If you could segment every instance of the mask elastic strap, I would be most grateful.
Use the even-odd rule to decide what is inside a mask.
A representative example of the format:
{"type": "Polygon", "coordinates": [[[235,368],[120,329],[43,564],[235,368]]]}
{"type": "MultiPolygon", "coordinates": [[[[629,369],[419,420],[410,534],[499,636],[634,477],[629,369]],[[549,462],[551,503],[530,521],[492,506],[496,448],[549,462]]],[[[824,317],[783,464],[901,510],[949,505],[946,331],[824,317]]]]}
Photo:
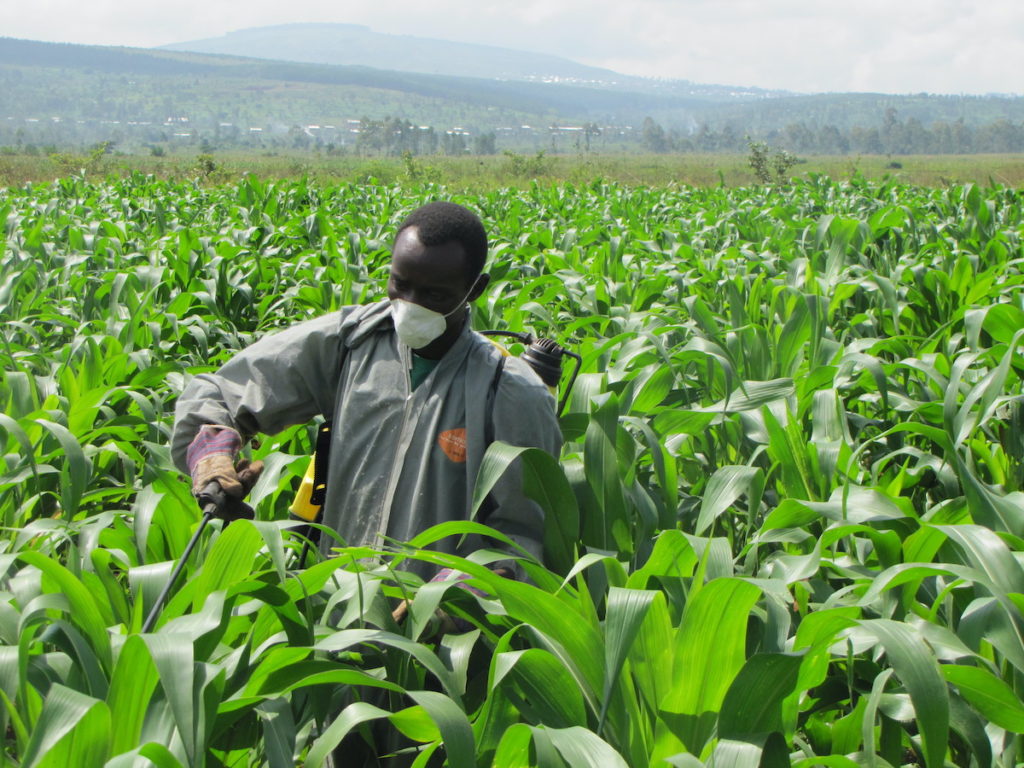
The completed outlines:
{"type": "Polygon", "coordinates": [[[442,316],[447,318],[456,313],[466,305],[469,295],[471,295],[479,281],[480,277],[478,276],[463,299],[459,302],[455,308],[442,316]]]}

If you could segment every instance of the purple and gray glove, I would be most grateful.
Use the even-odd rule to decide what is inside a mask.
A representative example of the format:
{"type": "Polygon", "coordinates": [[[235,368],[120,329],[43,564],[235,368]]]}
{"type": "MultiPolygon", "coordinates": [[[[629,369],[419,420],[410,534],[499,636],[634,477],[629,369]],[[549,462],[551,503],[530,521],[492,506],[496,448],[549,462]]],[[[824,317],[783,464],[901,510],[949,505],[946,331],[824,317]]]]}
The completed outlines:
{"type": "Polygon", "coordinates": [[[226,495],[239,499],[248,494],[264,469],[263,461],[250,462],[247,458],[235,463],[242,446],[242,438],[236,430],[222,425],[204,425],[187,449],[186,461],[192,480],[192,492],[198,498],[210,482],[217,482],[226,495]]]}

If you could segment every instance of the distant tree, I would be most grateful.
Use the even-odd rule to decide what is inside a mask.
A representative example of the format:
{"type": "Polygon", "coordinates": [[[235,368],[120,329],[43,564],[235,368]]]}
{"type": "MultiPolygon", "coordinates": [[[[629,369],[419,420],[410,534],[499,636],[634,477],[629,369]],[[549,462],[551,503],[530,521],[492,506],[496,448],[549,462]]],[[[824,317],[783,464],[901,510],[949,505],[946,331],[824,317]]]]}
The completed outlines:
{"type": "Polygon", "coordinates": [[[451,156],[466,155],[466,145],[465,136],[462,132],[449,131],[444,134],[442,141],[442,146],[444,154],[451,156]]]}
{"type": "Polygon", "coordinates": [[[665,132],[662,126],[649,116],[644,119],[642,127],[642,142],[644,147],[649,151],[656,153],[664,153],[668,151],[669,147],[665,132]]]}
{"type": "Polygon", "coordinates": [[[303,127],[296,125],[292,125],[288,131],[288,140],[291,148],[298,149],[307,149],[312,145],[312,140],[303,127]]]}
{"type": "Polygon", "coordinates": [[[702,122],[699,126],[693,138],[693,145],[696,151],[701,152],[709,152],[716,151],[718,147],[718,136],[711,128],[708,123],[702,122]]]}
{"type": "Polygon", "coordinates": [[[903,128],[902,124],[897,117],[898,111],[893,107],[887,107],[884,113],[883,123],[880,132],[880,137],[882,145],[882,149],[885,154],[900,154],[904,153],[903,144],[903,128]]]}
{"type": "Polygon", "coordinates": [[[783,141],[787,149],[794,152],[807,152],[813,149],[815,141],[815,135],[803,121],[796,123],[791,123],[786,126],[783,133],[784,138],[783,141]]]}
{"type": "Polygon", "coordinates": [[[929,154],[935,151],[932,134],[914,117],[910,117],[903,126],[901,147],[905,153],[929,154]]]}
{"type": "Polygon", "coordinates": [[[849,139],[839,131],[835,125],[829,124],[824,126],[819,130],[817,138],[817,151],[827,154],[845,154],[849,151],[850,145],[849,139]]]}
{"type": "Polygon", "coordinates": [[[974,139],[973,132],[970,127],[966,125],[964,119],[960,118],[953,123],[951,130],[954,149],[954,153],[969,153],[974,151],[974,139]]]}
{"type": "Polygon", "coordinates": [[[433,127],[428,127],[425,131],[421,131],[420,142],[422,150],[425,154],[433,154],[438,151],[439,141],[438,135],[433,127]]]}
{"type": "Polygon", "coordinates": [[[376,152],[381,154],[384,150],[384,133],[385,127],[383,121],[377,121],[364,117],[360,119],[359,132],[356,146],[358,154],[368,155],[376,152]]]}
{"type": "Polygon", "coordinates": [[[982,151],[997,153],[1019,152],[1024,144],[1024,125],[1018,126],[1005,119],[1001,119],[980,128],[976,132],[976,146],[982,151]]]}
{"type": "Polygon", "coordinates": [[[936,153],[943,154],[950,154],[954,152],[954,147],[951,127],[946,121],[938,121],[932,124],[931,130],[933,146],[936,153]]]}
{"type": "Polygon", "coordinates": [[[786,150],[777,150],[773,152],[766,142],[759,142],[748,139],[749,154],[748,163],[754,172],[755,176],[760,183],[765,184],[777,183],[784,184],[789,181],[788,171],[797,161],[796,157],[786,150]]]}
{"type": "Polygon", "coordinates": [[[855,152],[866,154],[883,154],[883,147],[880,133],[878,128],[873,127],[869,128],[864,128],[857,126],[851,130],[851,145],[855,152]]]}
{"type": "Polygon", "coordinates": [[[496,154],[496,134],[492,131],[484,133],[481,133],[475,136],[473,142],[473,153],[477,155],[492,155],[496,154]]]}
{"type": "Polygon", "coordinates": [[[730,152],[741,151],[745,148],[745,138],[738,132],[736,127],[731,123],[724,126],[719,136],[719,144],[721,150],[730,152]]]}

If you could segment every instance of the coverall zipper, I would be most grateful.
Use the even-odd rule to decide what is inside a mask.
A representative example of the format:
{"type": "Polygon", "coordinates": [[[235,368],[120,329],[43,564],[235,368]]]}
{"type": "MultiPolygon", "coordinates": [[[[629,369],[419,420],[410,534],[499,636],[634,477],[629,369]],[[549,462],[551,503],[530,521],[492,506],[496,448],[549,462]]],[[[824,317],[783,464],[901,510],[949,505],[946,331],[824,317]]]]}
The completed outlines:
{"type": "Polygon", "coordinates": [[[412,390],[410,370],[411,366],[410,351],[402,345],[399,352],[405,374],[405,397],[398,443],[392,460],[387,487],[378,516],[379,522],[376,540],[378,549],[382,547],[389,525],[394,496],[404,462],[404,456],[408,448],[409,439],[406,434],[409,423],[409,415],[415,394],[412,390]]]}

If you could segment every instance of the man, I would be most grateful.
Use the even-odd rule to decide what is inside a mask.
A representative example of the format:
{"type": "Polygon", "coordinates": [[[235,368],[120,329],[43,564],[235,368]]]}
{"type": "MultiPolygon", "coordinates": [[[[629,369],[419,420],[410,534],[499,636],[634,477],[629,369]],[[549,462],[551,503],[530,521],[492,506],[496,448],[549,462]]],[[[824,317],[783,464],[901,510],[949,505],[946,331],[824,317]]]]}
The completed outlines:
{"type": "MultiPolygon", "coordinates": [[[[242,497],[251,487],[260,469],[236,463],[242,444],[256,433],[273,433],[321,415],[333,422],[326,495],[321,522],[336,530],[348,546],[380,546],[386,538],[404,542],[435,523],[469,519],[472,493],[481,460],[490,438],[557,453],[561,442],[552,395],[525,362],[509,357],[500,370],[501,352],[469,327],[469,305],[483,293],[490,279],[483,271],[488,246],[485,228],[474,213],[453,203],[434,202],[417,209],[401,224],[393,246],[387,302],[345,308],[266,337],[235,356],[214,374],[199,374],[187,386],[177,404],[172,450],[176,464],[192,476],[195,493],[214,480],[229,494],[242,497]]],[[[544,513],[522,493],[520,473],[513,468],[494,487],[484,521],[540,558],[544,513]]],[[[456,551],[457,541],[443,540],[436,548],[465,555],[490,544],[469,536],[456,551]]],[[[335,542],[323,536],[320,547],[326,555],[335,542]]]]}

